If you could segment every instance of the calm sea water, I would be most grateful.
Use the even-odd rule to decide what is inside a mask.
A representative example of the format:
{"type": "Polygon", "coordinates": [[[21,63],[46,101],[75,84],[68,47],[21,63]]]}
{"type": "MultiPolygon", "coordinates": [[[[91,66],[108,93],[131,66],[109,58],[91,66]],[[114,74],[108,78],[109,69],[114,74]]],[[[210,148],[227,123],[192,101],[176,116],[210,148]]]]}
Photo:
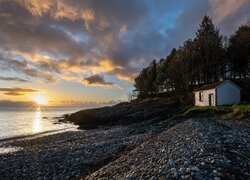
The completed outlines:
{"type": "Polygon", "coordinates": [[[43,133],[56,131],[59,130],[63,130],[76,129],[75,125],[63,123],[58,124],[57,122],[58,120],[54,117],[59,117],[65,114],[71,113],[87,108],[79,107],[47,107],[30,109],[18,108],[20,109],[12,108],[7,108],[3,109],[2,110],[0,106],[0,139],[4,139],[9,138],[20,136],[24,136],[43,133]]]}

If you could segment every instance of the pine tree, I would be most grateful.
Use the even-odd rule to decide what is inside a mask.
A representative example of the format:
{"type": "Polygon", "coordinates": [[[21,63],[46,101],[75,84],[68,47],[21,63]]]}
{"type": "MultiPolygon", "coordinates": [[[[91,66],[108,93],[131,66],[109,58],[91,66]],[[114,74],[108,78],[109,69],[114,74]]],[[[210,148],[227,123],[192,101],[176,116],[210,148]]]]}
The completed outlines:
{"type": "Polygon", "coordinates": [[[158,89],[156,80],[157,76],[157,64],[156,60],[153,60],[152,63],[151,62],[149,69],[150,67],[149,73],[150,73],[148,78],[150,79],[150,83],[151,89],[150,87],[151,94],[156,94],[158,93],[158,89]]]}
{"type": "Polygon", "coordinates": [[[200,73],[201,77],[200,76],[201,83],[209,83],[217,80],[220,76],[220,69],[224,64],[224,60],[223,56],[224,52],[222,41],[222,37],[219,35],[219,31],[213,24],[211,19],[207,16],[205,16],[202,21],[198,30],[196,34],[195,42],[197,46],[197,57],[199,60],[197,65],[199,68],[200,73]]]}
{"type": "Polygon", "coordinates": [[[177,49],[173,48],[170,54],[164,59],[163,58],[158,62],[157,71],[157,76],[156,83],[157,81],[158,90],[161,92],[168,91],[166,92],[171,91],[172,86],[171,85],[168,74],[169,65],[174,56],[176,52],[176,50],[177,49]]]}
{"type": "Polygon", "coordinates": [[[227,51],[228,58],[230,63],[231,71],[234,77],[242,78],[246,78],[249,76],[250,68],[250,24],[246,25],[244,25],[240,26],[236,32],[230,37],[229,41],[229,45],[227,51]]]}

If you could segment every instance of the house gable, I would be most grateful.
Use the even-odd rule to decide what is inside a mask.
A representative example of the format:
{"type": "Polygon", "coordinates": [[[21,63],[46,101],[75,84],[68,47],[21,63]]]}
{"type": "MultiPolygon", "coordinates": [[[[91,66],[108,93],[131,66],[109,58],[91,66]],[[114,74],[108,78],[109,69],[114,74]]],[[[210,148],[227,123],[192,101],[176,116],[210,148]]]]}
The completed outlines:
{"type": "Polygon", "coordinates": [[[227,80],[217,86],[216,88],[218,88],[226,84],[227,83],[229,83],[234,86],[240,89],[242,88],[240,87],[236,84],[233,82],[229,80],[227,80]]]}
{"type": "Polygon", "coordinates": [[[205,85],[204,85],[201,87],[193,91],[195,92],[207,90],[212,89],[218,88],[218,87],[222,86],[227,83],[230,83],[240,89],[241,89],[238,85],[233,82],[229,80],[224,80],[226,81],[217,82],[205,85]]]}
{"type": "Polygon", "coordinates": [[[216,89],[216,93],[217,105],[221,105],[230,104],[239,103],[240,101],[240,94],[241,88],[235,84],[230,81],[229,82],[217,87],[216,89]]]}

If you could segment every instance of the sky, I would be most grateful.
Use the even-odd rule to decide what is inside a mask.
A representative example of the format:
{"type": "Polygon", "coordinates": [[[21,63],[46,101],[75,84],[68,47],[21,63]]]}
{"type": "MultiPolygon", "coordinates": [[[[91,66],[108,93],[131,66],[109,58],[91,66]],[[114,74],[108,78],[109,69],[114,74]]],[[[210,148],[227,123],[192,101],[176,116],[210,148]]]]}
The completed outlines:
{"type": "Polygon", "coordinates": [[[26,103],[32,101],[45,101],[49,105],[114,103],[126,100],[128,94],[133,88],[133,81],[138,72],[150,63],[153,59],[157,60],[168,55],[172,48],[177,48],[186,40],[194,37],[203,16],[207,15],[211,17],[215,25],[220,29],[220,34],[229,35],[235,32],[239,25],[249,22],[250,12],[250,0],[135,0],[13,0],[0,0],[0,105],[26,103]]]}

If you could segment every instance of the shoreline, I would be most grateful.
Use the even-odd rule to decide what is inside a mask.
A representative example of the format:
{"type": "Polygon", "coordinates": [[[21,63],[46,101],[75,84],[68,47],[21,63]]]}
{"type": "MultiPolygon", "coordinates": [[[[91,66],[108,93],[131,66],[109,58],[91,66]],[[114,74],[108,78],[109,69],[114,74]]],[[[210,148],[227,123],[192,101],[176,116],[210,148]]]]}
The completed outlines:
{"type": "Polygon", "coordinates": [[[11,147],[16,147],[21,148],[20,150],[15,152],[4,154],[0,156],[0,178],[11,178],[15,177],[32,178],[41,177],[54,177],[66,179],[80,177],[84,176],[84,177],[119,157],[125,152],[133,149],[140,143],[149,138],[156,133],[162,128],[168,125],[168,123],[158,125],[148,121],[146,122],[126,126],[120,125],[101,127],[97,129],[73,131],[68,131],[60,133],[28,139],[22,139],[5,142],[6,146],[11,147]],[[54,170],[56,170],[56,175],[52,175],[54,170]],[[56,167],[59,162],[61,167],[56,167]],[[39,167],[43,169],[41,173],[39,167]]]}
{"type": "Polygon", "coordinates": [[[242,127],[231,123],[208,119],[194,118],[185,119],[179,118],[171,118],[158,122],[151,120],[125,125],[103,126],[96,129],[74,131],[70,131],[32,138],[15,140],[6,142],[6,146],[22,148],[20,150],[12,153],[4,154],[0,156],[0,179],[12,179],[16,177],[30,179],[48,178],[67,179],[88,179],[109,178],[115,179],[128,178],[137,178],[142,177],[146,179],[150,177],[162,178],[170,177],[168,178],[194,177],[198,179],[203,179],[208,177],[212,179],[222,177],[249,178],[250,173],[247,169],[248,165],[247,160],[250,156],[250,129],[246,127],[242,127]]]}
{"type": "Polygon", "coordinates": [[[20,135],[9,137],[0,138],[0,143],[5,143],[11,141],[23,140],[27,139],[31,139],[40,137],[47,136],[59,133],[63,133],[69,131],[78,131],[78,129],[76,128],[69,127],[65,128],[56,130],[51,130],[37,133],[33,134],[24,135],[20,135]]]}
{"type": "MultiPolygon", "coordinates": [[[[205,117],[203,112],[203,117],[195,117],[198,113],[192,114],[193,111],[188,110],[175,100],[164,99],[155,99],[142,102],[121,103],[111,107],[106,107],[79,111],[70,115],[64,116],[65,119],[57,118],[60,122],[72,123],[76,125],[74,131],[66,130],[32,135],[27,138],[19,137],[0,143],[11,150],[15,147],[20,148],[16,151],[0,155],[0,179],[14,179],[17,177],[23,179],[98,179],[102,178],[107,179],[151,179],[167,179],[171,178],[180,179],[214,179],[235,177],[237,179],[246,179],[250,178],[249,162],[250,156],[250,128],[231,121],[223,121],[214,116],[209,116],[205,117]]],[[[247,120],[247,114],[245,113],[244,119],[247,120]]]]}

